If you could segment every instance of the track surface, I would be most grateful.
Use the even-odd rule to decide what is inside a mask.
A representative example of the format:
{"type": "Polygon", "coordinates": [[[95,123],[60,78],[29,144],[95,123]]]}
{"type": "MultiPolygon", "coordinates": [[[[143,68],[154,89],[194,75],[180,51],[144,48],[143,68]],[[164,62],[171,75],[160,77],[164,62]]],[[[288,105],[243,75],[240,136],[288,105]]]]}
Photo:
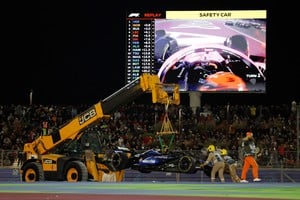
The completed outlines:
{"type": "Polygon", "coordinates": [[[19,199],[26,200],[80,200],[84,199],[89,200],[103,199],[108,200],[130,200],[195,200],[200,198],[203,200],[210,200],[214,199],[219,200],[233,200],[242,199],[247,200],[254,199],[258,200],[277,199],[287,200],[292,199],[300,199],[300,184],[294,183],[252,183],[244,184],[228,183],[224,184],[220,183],[186,183],[166,182],[162,183],[156,182],[147,183],[143,182],[134,183],[130,182],[115,183],[89,182],[72,183],[62,182],[44,182],[40,183],[0,183],[0,200],[15,200],[19,199]]]}

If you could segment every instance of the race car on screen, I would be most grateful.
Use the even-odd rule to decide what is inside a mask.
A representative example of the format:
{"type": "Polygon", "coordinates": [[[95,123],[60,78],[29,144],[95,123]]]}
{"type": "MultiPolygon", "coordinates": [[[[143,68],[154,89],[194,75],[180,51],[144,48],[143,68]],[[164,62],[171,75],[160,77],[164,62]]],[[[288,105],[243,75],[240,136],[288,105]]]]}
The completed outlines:
{"type": "Polygon", "coordinates": [[[131,169],[137,170],[143,173],[149,173],[153,171],[171,172],[182,173],[196,173],[200,168],[201,161],[200,161],[190,154],[182,151],[172,151],[163,153],[158,149],[149,149],[142,153],[133,155],[131,163],[131,169]]]}
{"type": "Polygon", "coordinates": [[[184,91],[216,91],[220,90],[243,91],[264,92],[265,90],[266,78],[264,74],[252,60],[244,54],[239,51],[225,46],[214,44],[207,45],[193,45],[180,50],[170,56],[162,65],[158,73],[158,75],[162,83],[176,83],[180,85],[180,89],[184,91]],[[218,76],[222,77],[215,77],[214,80],[208,79],[211,75],[218,76]]]}
{"type": "Polygon", "coordinates": [[[197,43],[186,46],[180,46],[176,41],[176,39],[169,36],[165,32],[156,40],[155,49],[155,60],[156,66],[161,82],[168,83],[176,83],[180,85],[180,91],[228,91],[265,92],[266,87],[265,64],[265,58],[260,56],[250,55],[248,42],[246,37],[240,34],[229,36],[221,43],[197,43]]]}

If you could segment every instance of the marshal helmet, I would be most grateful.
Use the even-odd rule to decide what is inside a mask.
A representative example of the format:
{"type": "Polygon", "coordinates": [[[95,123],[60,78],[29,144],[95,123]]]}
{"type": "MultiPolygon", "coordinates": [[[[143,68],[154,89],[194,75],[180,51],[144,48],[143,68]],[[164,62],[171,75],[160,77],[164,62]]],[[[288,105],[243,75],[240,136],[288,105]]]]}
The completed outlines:
{"type": "Polygon", "coordinates": [[[227,150],[225,149],[221,149],[220,152],[222,156],[227,155],[227,150]]]}
{"type": "Polygon", "coordinates": [[[215,146],[211,144],[211,145],[208,146],[208,151],[211,152],[215,151],[215,146]]]}

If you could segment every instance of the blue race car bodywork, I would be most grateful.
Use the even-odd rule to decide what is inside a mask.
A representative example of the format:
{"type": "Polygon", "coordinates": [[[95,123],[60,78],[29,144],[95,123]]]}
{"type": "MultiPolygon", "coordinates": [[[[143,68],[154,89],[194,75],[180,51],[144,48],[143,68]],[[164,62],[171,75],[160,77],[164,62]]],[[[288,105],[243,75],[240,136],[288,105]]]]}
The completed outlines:
{"type": "Polygon", "coordinates": [[[153,171],[173,172],[180,173],[195,173],[200,169],[199,165],[200,167],[201,162],[198,160],[192,155],[188,153],[181,151],[175,151],[164,153],[160,152],[160,150],[155,149],[151,149],[142,153],[134,155],[131,162],[132,162],[131,167],[132,169],[137,170],[143,173],[149,173],[153,171]]]}

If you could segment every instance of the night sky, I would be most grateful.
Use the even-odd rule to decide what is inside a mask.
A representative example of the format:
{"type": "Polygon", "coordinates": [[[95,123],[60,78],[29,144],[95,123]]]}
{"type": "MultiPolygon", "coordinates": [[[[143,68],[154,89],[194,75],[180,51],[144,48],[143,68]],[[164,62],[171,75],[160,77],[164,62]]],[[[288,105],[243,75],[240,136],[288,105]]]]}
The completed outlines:
{"type": "Polygon", "coordinates": [[[29,93],[33,89],[33,103],[38,104],[93,104],[115,92],[125,85],[125,16],[126,10],[140,9],[145,10],[203,10],[208,9],[212,10],[229,9],[267,9],[267,75],[268,81],[267,94],[249,95],[202,94],[203,101],[221,103],[227,102],[240,103],[256,103],[270,104],[283,102],[288,104],[293,100],[300,102],[299,93],[299,68],[300,68],[298,47],[300,34],[297,26],[298,12],[293,12],[295,6],[285,0],[285,4],[258,0],[251,1],[199,0],[191,0],[188,5],[186,1],[174,0],[132,1],[114,0],[105,5],[103,1],[48,1],[42,0],[33,2],[25,2],[7,7],[9,11],[4,21],[5,29],[5,46],[2,63],[0,86],[2,93],[0,100],[0,104],[29,104],[29,93]]]}

